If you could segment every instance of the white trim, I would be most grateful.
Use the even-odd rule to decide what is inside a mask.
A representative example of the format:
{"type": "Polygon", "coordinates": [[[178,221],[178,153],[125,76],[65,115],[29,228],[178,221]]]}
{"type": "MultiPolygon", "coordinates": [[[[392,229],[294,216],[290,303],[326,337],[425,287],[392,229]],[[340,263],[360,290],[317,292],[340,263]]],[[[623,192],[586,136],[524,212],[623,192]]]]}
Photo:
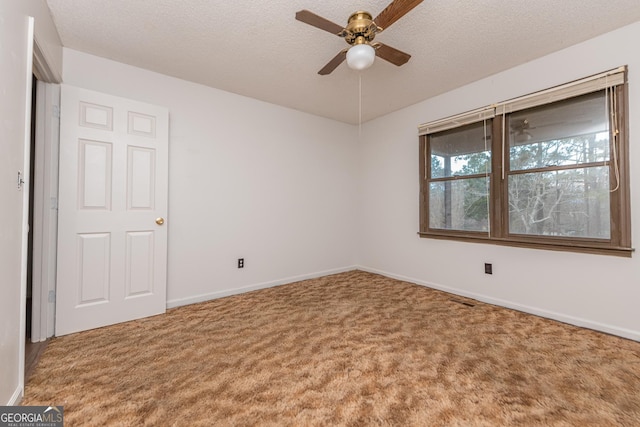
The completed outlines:
{"type": "MultiPolygon", "coordinates": [[[[23,237],[22,242],[20,292],[20,321],[19,342],[18,389],[21,394],[24,390],[25,380],[25,350],[26,318],[26,299],[28,256],[29,214],[29,197],[30,199],[29,183],[25,182],[22,188],[23,193],[22,232],[23,237]]],[[[25,108],[24,115],[25,119],[24,140],[24,160],[23,172],[26,181],[30,178],[31,121],[33,49],[34,17],[28,17],[28,25],[26,55],[27,60],[26,67],[26,73],[25,108]]]]}
{"type": "Polygon", "coordinates": [[[23,387],[18,387],[15,391],[8,402],[7,402],[6,406],[14,406],[18,405],[21,401],[23,397],[23,387]]]}
{"type": "Polygon", "coordinates": [[[32,329],[31,338],[32,342],[41,342],[54,335],[55,303],[49,300],[50,291],[55,291],[56,267],[57,208],[59,125],[60,86],[39,81],[37,85],[36,108],[36,126],[34,188],[33,248],[32,285],[32,329]]]}
{"type": "Polygon", "coordinates": [[[50,291],[55,292],[57,221],[57,204],[60,90],[59,85],[51,84],[62,82],[61,70],[51,68],[51,56],[38,39],[34,28],[32,52],[32,72],[38,80],[37,87],[31,89],[37,91],[36,102],[35,153],[34,188],[33,248],[32,283],[32,319],[31,342],[42,342],[54,335],[55,309],[55,302],[51,302],[49,297],[50,291]]]}
{"type": "Polygon", "coordinates": [[[62,83],[62,78],[59,72],[53,70],[50,66],[51,61],[48,61],[46,52],[42,47],[34,34],[33,59],[33,73],[39,81],[51,83],[62,83]]]}
{"type": "Polygon", "coordinates": [[[211,300],[258,290],[277,286],[299,281],[321,277],[350,271],[357,270],[358,266],[348,266],[344,267],[296,276],[292,276],[272,281],[259,283],[238,288],[228,289],[211,293],[198,295],[191,297],[171,300],[167,301],[167,308],[173,308],[207,301],[211,300]]]}
{"type": "Polygon", "coordinates": [[[565,323],[610,334],[640,342],[640,331],[631,330],[589,320],[539,308],[520,304],[511,301],[494,298],[483,295],[433,283],[364,266],[357,266],[357,269],[412,283],[452,294],[470,298],[482,302],[507,308],[565,323]]]}
{"type": "Polygon", "coordinates": [[[44,199],[45,180],[43,171],[45,163],[44,155],[45,149],[45,126],[46,104],[44,100],[44,84],[38,80],[36,84],[36,107],[35,144],[33,156],[35,156],[34,163],[33,226],[32,230],[33,236],[32,261],[32,291],[31,342],[38,342],[42,340],[41,321],[43,314],[42,306],[46,305],[46,299],[42,298],[42,274],[43,266],[44,226],[46,222],[43,217],[45,208],[43,203],[44,199]]]}

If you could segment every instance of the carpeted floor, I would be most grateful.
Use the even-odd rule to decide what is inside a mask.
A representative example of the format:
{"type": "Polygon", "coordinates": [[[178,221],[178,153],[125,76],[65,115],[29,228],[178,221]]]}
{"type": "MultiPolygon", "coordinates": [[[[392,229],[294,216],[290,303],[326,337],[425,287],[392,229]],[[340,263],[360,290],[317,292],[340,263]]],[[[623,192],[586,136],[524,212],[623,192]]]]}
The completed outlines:
{"type": "Polygon", "coordinates": [[[52,339],[26,388],[22,405],[64,405],[66,425],[239,426],[363,426],[367,425],[418,426],[640,426],[640,343],[469,300],[370,273],[353,271],[169,310],[165,315],[52,339]]]}

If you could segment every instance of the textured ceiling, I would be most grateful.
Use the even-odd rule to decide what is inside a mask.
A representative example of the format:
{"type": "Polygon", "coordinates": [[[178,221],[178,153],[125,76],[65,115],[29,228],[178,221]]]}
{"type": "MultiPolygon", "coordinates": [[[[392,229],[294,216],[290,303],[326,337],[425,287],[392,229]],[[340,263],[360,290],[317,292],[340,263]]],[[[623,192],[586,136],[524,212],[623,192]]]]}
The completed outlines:
{"type": "MultiPolygon", "coordinates": [[[[340,38],[295,20],[295,11],[308,9],[340,25],[345,25],[349,15],[358,10],[367,10],[375,17],[391,0],[270,0],[47,0],[64,46],[70,48],[242,95],[350,123],[359,121],[358,74],[343,64],[327,77],[316,73],[347,44],[340,38]]],[[[375,39],[410,54],[412,58],[405,66],[397,67],[378,58],[371,68],[361,73],[363,97],[362,120],[366,121],[617,28],[640,20],[640,0],[426,0],[375,39]]]]}

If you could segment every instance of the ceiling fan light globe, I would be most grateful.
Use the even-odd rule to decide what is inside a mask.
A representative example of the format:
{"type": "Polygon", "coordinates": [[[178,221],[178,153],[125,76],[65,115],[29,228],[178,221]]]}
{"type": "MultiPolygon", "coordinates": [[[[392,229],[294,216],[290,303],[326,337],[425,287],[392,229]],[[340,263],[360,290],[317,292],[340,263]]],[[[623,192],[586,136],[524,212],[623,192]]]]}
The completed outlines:
{"type": "Polygon", "coordinates": [[[346,59],[348,66],[352,69],[359,71],[364,70],[368,68],[373,64],[375,57],[375,49],[371,46],[367,44],[359,44],[351,47],[347,52],[346,59]]]}

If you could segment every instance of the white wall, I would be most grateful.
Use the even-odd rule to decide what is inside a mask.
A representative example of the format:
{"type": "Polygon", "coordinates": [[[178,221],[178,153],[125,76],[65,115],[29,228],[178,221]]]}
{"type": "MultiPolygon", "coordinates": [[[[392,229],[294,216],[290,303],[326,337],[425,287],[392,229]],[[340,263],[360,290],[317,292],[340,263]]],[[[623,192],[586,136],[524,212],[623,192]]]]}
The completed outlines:
{"type": "Polygon", "coordinates": [[[301,278],[352,268],[355,260],[357,145],[351,138],[357,134],[352,126],[199,85],[64,48],[63,83],[168,107],[170,114],[168,298],[170,307],[301,278]],[[245,257],[245,269],[238,269],[236,263],[239,257],[245,257]]]}
{"type": "Polygon", "coordinates": [[[365,268],[456,293],[640,340],[640,314],[637,305],[640,300],[640,254],[634,254],[632,258],[535,250],[480,244],[431,240],[418,237],[419,215],[418,143],[417,126],[421,123],[459,113],[584,77],[622,65],[629,64],[630,116],[630,150],[633,244],[640,245],[640,188],[637,170],[640,166],[640,150],[637,146],[637,137],[640,132],[640,52],[635,45],[640,38],[640,22],[452,91],[368,123],[360,150],[361,171],[359,216],[361,225],[358,263],[365,268]],[[494,273],[490,276],[484,274],[484,262],[493,262],[494,273]]]}
{"type": "Polygon", "coordinates": [[[179,80],[70,50],[64,50],[64,72],[60,42],[44,0],[0,1],[0,92],[0,201],[0,404],[17,402],[22,391],[21,369],[24,298],[24,194],[16,190],[16,174],[25,164],[28,111],[29,68],[27,16],[35,16],[35,37],[55,77],[63,74],[66,83],[169,107],[171,117],[169,249],[169,298],[171,306],[349,268],[358,262],[363,268],[613,333],[640,340],[640,317],[635,306],[640,297],[640,262],[636,254],[632,259],[421,239],[417,237],[418,223],[418,124],[569,81],[624,64],[629,64],[633,242],[640,242],[640,189],[634,168],[640,167],[640,151],[634,148],[634,134],[640,127],[640,76],[640,53],[632,42],[640,38],[640,22],[364,124],[363,144],[355,145],[356,129],[350,126],[179,80]],[[483,262],[494,263],[494,275],[483,275],[483,262]],[[238,270],[235,264],[238,257],[246,258],[246,269],[238,270]]]}
{"type": "Polygon", "coordinates": [[[0,94],[0,201],[0,405],[18,403],[23,391],[25,298],[26,282],[26,237],[27,233],[26,214],[28,199],[28,183],[22,191],[17,190],[17,171],[22,171],[28,175],[29,139],[32,43],[34,38],[29,29],[29,16],[35,17],[33,30],[44,55],[51,61],[50,66],[53,73],[61,74],[61,44],[45,3],[40,0],[8,1],[2,0],[0,6],[0,94]]]}

